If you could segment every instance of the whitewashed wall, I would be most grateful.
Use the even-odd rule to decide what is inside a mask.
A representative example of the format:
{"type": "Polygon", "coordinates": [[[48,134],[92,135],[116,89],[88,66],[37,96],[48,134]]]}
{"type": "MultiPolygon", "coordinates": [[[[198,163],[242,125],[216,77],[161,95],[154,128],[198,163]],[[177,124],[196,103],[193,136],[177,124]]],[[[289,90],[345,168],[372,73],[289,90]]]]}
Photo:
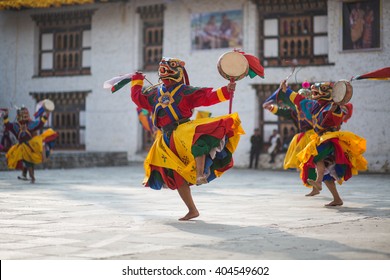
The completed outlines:
{"type": "MultiPolygon", "coordinates": [[[[216,1],[181,1],[185,4],[177,7],[175,0],[168,4],[165,14],[164,51],[164,56],[175,56],[186,61],[186,69],[188,73],[191,84],[195,86],[201,86],[217,88],[228,84],[228,81],[221,77],[217,69],[217,63],[220,56],[231,49],[191,50],[191,40],[190,19],[192,13],[203,13],[227,10],[243,10],[244,43],[243,50],[248,53],[255,54],[256,30],[256,7],[249,1],[230,1],[218,0],[216,1]]],[[[243,123],[243,127],[247,134],[243,136],[235,154],[235,162],[237,166],[247,166],[249,159],[249,138],[256,124],[256,96],[251,84],[255,82],[259,83],[265,81],[257,76],[255,79],[246,78],[237,82],[237,85],[233,101],[233,112],[238,112],[243,123]]],[[[199,108],[201,110],[207,110],[211,112],[213,116],[223,115],[229,113],[229,101],[209,107],[199,108]]]]}
{"type": "MultiPolygon", "coordinates": [[[[141,28],[139,16],[136,12],[137,6],[164,2],[166,6],[164,22],[164,56],[173,56],[185,60],[191,84],[197,86],[219,87],[228,84],[219,74],[216,67],[219,56],[230,49],[198,50],[191,50],[190,15],[196,13],[242,9],[244,14],[244,40],[243,51],[256,55],[258,27],[256,6],[249,0],[180,1],[138,0],[122,3],[87,5],[63,8],[60,10],[83,9],[96,9],[92,21],[92,31],[91,76],[40,78],[34,76],[37,70],[37,48],[38,40],[36,26],[30,15],[36,13],[49,12],[49,10],[26,10],[18,12],[0,11],[0,39],[0,107],[9,107],[11,102],[17,105],[27,105],[32,111],[35,104],[28,92],[77,91],[92,90],[87,98],[86,111],[86,146],[88,151],[127,151],[129,160],[141,160],[144,155],[138,153],[141,145],[141,132],[134,105],[130,100],[128,87],[113,95],[102,88],[103,82],[116,75],[135,71],[140,68],[142,53],[140,41],[141,28]]],[[[390,172],[389,166],[390,156],[389,117],[390,95],[387,91],[388,81],[355,81],[352,101],[354,105],[354,117],[342,128],[355,132],[367,139],[367,157],[370,171],[379,172],[390,172]]],[[[301,82],[306,79],[312,81],[348,79],[352,76],[390,65],[390,1],[382,1],[382,47],[381,51],[359,52],[340,52],[340,19],[341,5],[339,0],[329,0],[328,5],[328,32],[329,66],[301,68],[296,81],[301,82]]],[[[239,113],[247,134],[243,136],[235,155],[236,166],[244,166],[248,165],[249,137],[257,125],[258,106],[252,85],[256,83],[269,84],[278,84],[291,70],[287,68],[265,68],[265,80],[258,77],[252,79],[246,78],[238,82],[232,110],[239,113]]],[[[216,116],[228,113],[228,101],[209,108],[199,108],[209,110],[216,116]]],[[[157,82],[157,73],[146,73],[148,79],[153,82],[157,82]]],[[[60,9],[49,9],[54,12],[60,9]]]]}
{"type": "MultiPolygon", "coordinates": [[[[390,135],[389,131],[390,125],[390,97],[389,86],[390,81],[376,81],[362,80],[352,82],[354,93],[351,101],[354,106],[354,114],[351,119],[343,128],[354,132],[359,135],[363,136],[367,141],[367,150],[365,155],[369,162],[369,171],[390,172],[390,135]]],[[[340,42],[341,32],[340,26],[341,10],[341,2],[334,0],[328,2],[329,26],[329,52],[330,62],[335,63],[335,67],[330,67],[326,74],[329,79],[337,80],[341,78],[348,79],[357,74],[361,74],[381,68],[390,66],[390,1],[382,1],[382,23],[381,27],[382,43],[382,49],[378,51],[354,52],[341,52],[340,42]]]]}

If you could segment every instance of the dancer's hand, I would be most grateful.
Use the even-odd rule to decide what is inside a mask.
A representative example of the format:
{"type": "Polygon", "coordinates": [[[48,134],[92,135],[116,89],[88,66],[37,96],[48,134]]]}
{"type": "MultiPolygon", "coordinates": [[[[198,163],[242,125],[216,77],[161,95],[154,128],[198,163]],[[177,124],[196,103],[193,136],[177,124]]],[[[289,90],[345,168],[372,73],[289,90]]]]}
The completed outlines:
{"type": "Polygon", "coordinates": [[[146,76],[147,75],[145,75],[140,71],[136,71],[134,75],[131,76],[132,80],[144,80],[146,76]]]}
{"type": "Polygon", "coordinates": [[[234,82],[230,82],[227,86],[227,90],[230,92],[234,92],[236,87],[236,83],[234,82]]]}
{"type": "Polygon", "coordinates": [[[287,80],[282,80],[281,84],[280,82],[280,87],[282,91],[282,92],[286,92],[287,88],[287,80]]]}
{"type": "Polygon", "coordinates": [[[267,111],[272,111],[274,106],[272,103],[274,102],[271,100],[263,104],[263,108],[269,110],[267,111]]]}

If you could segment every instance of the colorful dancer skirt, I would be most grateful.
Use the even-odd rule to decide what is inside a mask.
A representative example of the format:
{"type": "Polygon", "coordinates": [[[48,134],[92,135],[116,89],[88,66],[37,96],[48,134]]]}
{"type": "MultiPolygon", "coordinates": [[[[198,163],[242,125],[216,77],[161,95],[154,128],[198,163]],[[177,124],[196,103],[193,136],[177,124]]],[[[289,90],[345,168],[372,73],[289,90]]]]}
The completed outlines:
{"type": "Polygon", "coordinates": [[[167,187],[171,189],[177,189],[185,183],[191,185],[196,184],[196,168],[195,157],[202,155],[206,155],[206,168],[210,174],[207,180],[210,181],[220,176],[227,170],[233,166],[233,160],[232,156],[239,142],[240,136],[245,133],[241,126],[241,122],[237,113],[213,118],[202,118],[193,120],[180,124],[176,129],[171,132],[164,132],[158,134],[144,162],[145,174],[144,185],[156,189],[167,187]]]}
{"type": "Polygon", "coordinates": [[[55,131],[51,129],[46,129],[41,135],[35,136],[30,140],[28,142],[16,144],[12,146],[6,155],[8,167],[10,169],[20,169],[23,167],[23,163],[26,163],[30,165],[38,164],[42,163],[44,157],[45,157],[43,149],[43,143],[52,144],[54,140],[59,136],[55,131]]]}
{"type": "Polygon", "coordinates": [[[302,132],[295,135],[294,136],[290,143],[284,159],[284,169],[297,169],[299,168],[301,163],[298,159],[297,154],[305,148],[307,144],[311,141],[311,140],[310,136],[314,134],[314,130],[312,129],[305,132],[302,132]]]}
{"type": "Polygon", "coordinates": [[[319,137],[317,134],[312,134],[310,143],[297,155],[298,159],[301,163],[300,167],[301,171],[300,175],[303,182],[308,187],[307,180],[308,179],[316,180],[317,175],[315,170],[316,162],[323,160],[327,160],[331,159],[332,163],[332,170],[324,177],[323,181],[330,180],[335,180],[341,185],[343,181],[346,181],[354,175],[357,175],[359,171],[363,171],[367,170],[367,160],[362,156],[366,149],[366,140],[363,138],[349,131],[338,131],[334,132],[328,132],[319,137]],[[329,174],[335,174],[332,176],[329,174]]]}

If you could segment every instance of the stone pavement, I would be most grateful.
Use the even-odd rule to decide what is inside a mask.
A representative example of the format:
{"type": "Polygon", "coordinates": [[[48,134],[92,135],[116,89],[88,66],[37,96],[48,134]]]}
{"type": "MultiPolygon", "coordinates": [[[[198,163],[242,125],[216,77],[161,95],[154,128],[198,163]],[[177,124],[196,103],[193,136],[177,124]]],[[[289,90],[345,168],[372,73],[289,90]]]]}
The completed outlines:
{"type": "Polygon", "coordinates": [[[345,206],[333,208],[323,206],[332,199],[326,187],[319,196],[305,197],[309,190],[301,185],[298,173],[294,171],[271,171],[240,169],[232,169],[216,180],[207,185],[192,187],[193,195],[201,214],[199,218],[186,222],[178,222],[178,218],[187,212],[176,191],[166,190],[156,191],[142,187],[143,171],[141,163],[128,166],[75,169],[36,170],[36,184],[16,180],[19,171],[0,171],[0,260],[71,260],[120,259],[139,260],[162,259],[200,260],[204,259],[271,260],[390,260],[390,175],[359,174],[341,186],[339,190],[345,206]]]}

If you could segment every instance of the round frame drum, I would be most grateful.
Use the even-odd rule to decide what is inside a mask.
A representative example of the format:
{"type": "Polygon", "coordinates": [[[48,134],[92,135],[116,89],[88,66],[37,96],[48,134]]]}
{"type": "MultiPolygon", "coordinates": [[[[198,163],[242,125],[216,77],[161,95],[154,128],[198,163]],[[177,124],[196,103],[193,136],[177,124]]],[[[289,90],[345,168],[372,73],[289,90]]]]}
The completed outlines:
{"type": "Polygon", "coordinates": [[[48,99],[44,99],[42,102],[42,106],[45,110],[50,112],[54,111],[55,107],[54,102],[52,102],[52,101],[48,99]]]}
{"type": "Polygon", "coordinates": [[[222,77],[228,80],[234,79],[236,81],[240,80],[245,77],[248,73],[249,69],[249,64],[247,60],[244,55],[236,51],[232,51],[224,54],[219,58],[217,65],[218,70],[222,77]]]}
{"type": "Polygon", "coordinates": [[[332,94],[333,101],[338,104],[341,105],[348,103],[351,99],[353,94],[353,90],[352,86],[350,82],[346,80],[340,80],[334,84],[332,94]]]}

